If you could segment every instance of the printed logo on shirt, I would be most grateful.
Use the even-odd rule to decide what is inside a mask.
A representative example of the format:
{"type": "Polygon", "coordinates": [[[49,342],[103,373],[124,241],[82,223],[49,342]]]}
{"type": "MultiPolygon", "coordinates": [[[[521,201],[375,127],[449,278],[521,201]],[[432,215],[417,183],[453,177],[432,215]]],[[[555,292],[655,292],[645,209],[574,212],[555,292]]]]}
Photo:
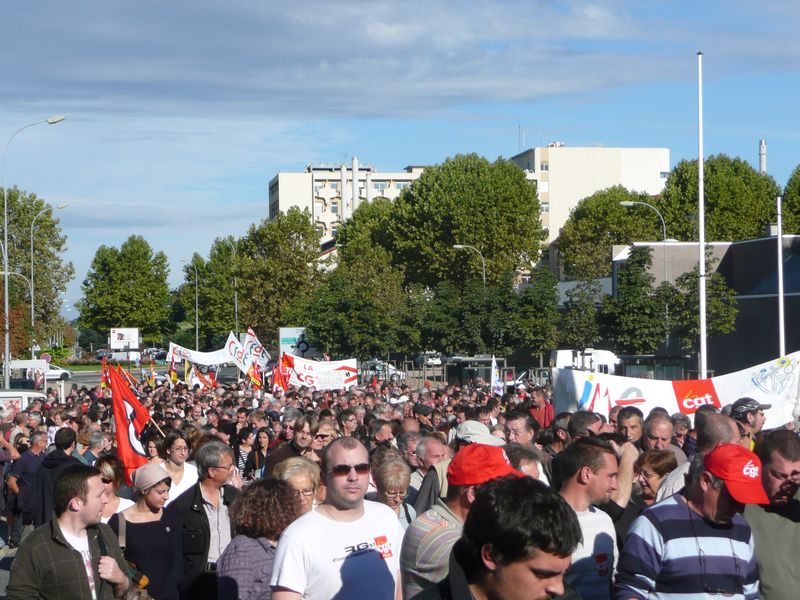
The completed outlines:
{"type": "Polygon", "coordinates": [[[386,536],[381,536],[374,538],[375,547],[384,559],[387,559],[393,557],[391,546],[386,536]]]}
{"type": "Polygon", "coordinates": [[[610,575],[610,570],[609,559],[608,554],[604,553],[599,553],[593,556],[596,560],[598,571],[598,576],[602,577],[606,577],[610,575]]]}

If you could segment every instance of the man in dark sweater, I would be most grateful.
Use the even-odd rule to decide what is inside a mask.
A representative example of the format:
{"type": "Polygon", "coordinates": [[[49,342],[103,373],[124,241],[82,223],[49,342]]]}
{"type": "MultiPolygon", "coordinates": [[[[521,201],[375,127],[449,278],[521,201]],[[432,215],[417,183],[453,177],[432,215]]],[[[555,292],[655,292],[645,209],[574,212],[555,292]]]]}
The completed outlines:
{"type": "Polygon", "coordinates": [[[80,464],[79,460],[70,456],[76,445],[76,433],[71,428],[65,427],[57,431],[54,439],[55,449],[44,458],[36,472],[32,501],[33,525],[37,527],[49,521],[54,515],[53,492],[55,481],[59,473],[69,465],[80,464]]]}

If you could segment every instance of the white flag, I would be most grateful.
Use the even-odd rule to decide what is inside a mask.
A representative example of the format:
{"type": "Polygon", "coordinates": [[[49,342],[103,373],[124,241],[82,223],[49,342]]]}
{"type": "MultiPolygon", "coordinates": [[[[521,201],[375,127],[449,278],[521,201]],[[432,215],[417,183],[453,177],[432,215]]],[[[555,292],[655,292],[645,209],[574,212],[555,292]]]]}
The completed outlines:
{"type": "Polygon", "coordinates": [[[502,382],[495,357],[493,354],[492,358],[491,371],[491,377],[492,393],[502,396],[503,392],[503,386],[502,382]]]}

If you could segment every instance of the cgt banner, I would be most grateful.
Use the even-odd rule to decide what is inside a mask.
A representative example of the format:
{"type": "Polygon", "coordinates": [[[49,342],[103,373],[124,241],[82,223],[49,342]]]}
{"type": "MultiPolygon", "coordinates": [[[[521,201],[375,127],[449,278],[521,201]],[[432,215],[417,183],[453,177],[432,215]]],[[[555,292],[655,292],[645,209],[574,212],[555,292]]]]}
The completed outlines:
{"type": "Polygon", "coordinates": [[[347,389],[357,384],[357,359],[349,359],[337,361],[317,361],[306,359],[286,353],[281,356],[282,365],[289,375],[289,385],[314,387],[318,390],[332,390],[347,389]]]}
{"type": "Polygon", "coordinates": [[[207,366],[223,364],[231,361],[225,348],[211,352],[202,352],[191,350],[170,342],[170,344],[166,360],[167,364],[179,363],[185,360],[193,363],[207,366]]]}
{"type": "Polygon", "coordinates": [[[646,416],[653,407],[664,407],[671,415],[679,411],[692,419],[699,405],[710,404],[720,408],[742,397],[751,397],[764,404],[770,404],[772,408],[764,412],[767,418],[765,428],[779,427],[790,421],[797,413],[800,394],[800,351],[781,358],[729,374],[702,380],[683,380],[663,381],[616,376],[573,369],[553,368],[553,400],[556,413],[565,411],[588,410],[607,415],[613,406],[637,406],[646,416]]]}

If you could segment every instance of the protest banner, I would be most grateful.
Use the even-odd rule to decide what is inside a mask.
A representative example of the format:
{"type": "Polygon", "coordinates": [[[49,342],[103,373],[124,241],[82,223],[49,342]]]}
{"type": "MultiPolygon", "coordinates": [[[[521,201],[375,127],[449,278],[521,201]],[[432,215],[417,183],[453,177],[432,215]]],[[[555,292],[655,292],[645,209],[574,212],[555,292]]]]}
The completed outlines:
{"type": "Polygon", "coordinates": [[[189,349],[170,342],[169,348],[166,360],[167,363],[186,361],[193,363],[208,366],[224,364],[230,360],[225,349],[209,352],[200,352],[189,349]]]}
{"type": "Polygon", "coordinates": [[[357,384],[357,359],[349,359],[337,361],[317,361],[305,359],[291,354],[284,354],[281,358],[281,363],[288,375],[290,385],[313,387],[320,390],[347,389],[357,384]]]}
{"type": "Polygon", "coordinates": [[[743,397],[750,397],[763,404],[770,404],[771,408],[765,411],[767,428],[779,427],[791,420],[798,409],[798,395],[800,391],[800,351],[787,356],[732,373],[702,380],[680,380],[666,381],[617,376],[575,369],[553,369],[553,399],[556,412],[590,410],[607,416],[613,406],[637,406],[646,416],[653,407],[663,407],[671,414],[680,412],[692,419],[698,407],[708,403],[721,408],[743,397]]]}

